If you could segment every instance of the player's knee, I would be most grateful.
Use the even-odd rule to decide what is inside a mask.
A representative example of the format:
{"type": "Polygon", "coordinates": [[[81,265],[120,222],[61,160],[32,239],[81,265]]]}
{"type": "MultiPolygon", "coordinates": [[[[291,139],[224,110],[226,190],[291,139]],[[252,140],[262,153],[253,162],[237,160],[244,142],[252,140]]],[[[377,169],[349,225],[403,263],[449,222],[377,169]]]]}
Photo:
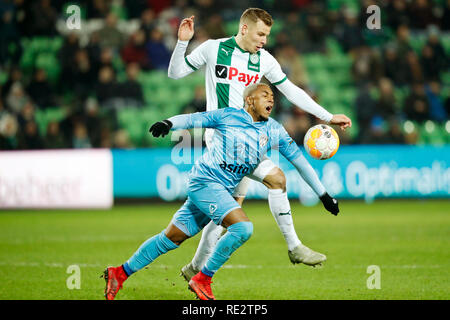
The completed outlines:
{"type": "Polygon", "coordinates": [[[245,242],[252,236],[253,232],[253,226],[252,222],[248,221],[243,221],[234,224],[228,227],[228,231],[238,237],[242,242],[242,243],[245,242]]]}
{"type": "Polygon", "coordinates": [[[282,170],[278,168],[277,168],[267,176],[263,179],[265,183],[269,189],[279,189],[286,190],[286,178],[282,170]]]}

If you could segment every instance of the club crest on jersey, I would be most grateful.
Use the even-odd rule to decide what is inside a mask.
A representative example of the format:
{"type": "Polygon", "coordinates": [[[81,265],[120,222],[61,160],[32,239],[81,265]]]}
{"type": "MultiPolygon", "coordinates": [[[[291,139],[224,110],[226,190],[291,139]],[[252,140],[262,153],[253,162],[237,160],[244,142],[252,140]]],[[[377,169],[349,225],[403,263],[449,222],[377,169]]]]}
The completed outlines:
{"type": "Polygon", "coordinates": [[[268,141],[268,137],[265,135],[261,135],[259,141],[259,143],[261,147],[265,147],[268,141]]]}
{"type": "Polygon", "coordinates": [[[252,64],[256,64],[259,63],[259,55],[255,53],[250,55],[250,60],[252,64]]]}
{"type": "Polygon", "coordinates": [[[217,209],[217,204],[210,204],[209,206],[209,210],[212,215],[217,209]]]}

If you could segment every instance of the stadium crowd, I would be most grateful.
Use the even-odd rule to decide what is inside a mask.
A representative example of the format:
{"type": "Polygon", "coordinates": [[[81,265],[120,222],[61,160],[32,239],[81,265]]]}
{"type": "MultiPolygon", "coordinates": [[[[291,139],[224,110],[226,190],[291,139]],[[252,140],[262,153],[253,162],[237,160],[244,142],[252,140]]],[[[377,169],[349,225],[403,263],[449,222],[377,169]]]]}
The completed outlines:
{"type": "MultiPolygon", "coordinates": [[[[450,1],[414,0],[319,1],[303,0],[276,1],[268,0],[81,0],[76,2],[82,9],[83,24],[90,26],[74,32],[62,27],[67,17],[65,1],[39,0],[35,1],[15,0],[0,0],[0,150],[56,148],[126,148],[143,146],[130,139],[129,132],[120,125],[117,115],[124,106],[152,107],[151,98],[146,99],[145,89],[139,80],[140,74],[167,70],[172,51],[176,43],[178,24],[185,16],[196,15],[195,35],[189,46],[190,51],[207,39],[231,36],[228,26],[239,18],[246,7],[261,7],[269,11],[276,21],[267,48],[277,59],[290,80],[305,90],[326,108],[322,87],[314,81],[313,73],[304,57],[318,55],[327,58],[330,54],[330,38],[344,57],[349,57],[351,64],[346,72],[350,78],[349,86],[356,92],[344,112],[349,112],[357,126],[355,135],[341,134],[342,143],[401,143],[416,144],[419,138],[416,131],[405,132],[403,123],[408,120],[421,126],[428,119],[441,126],[448,121],[450,113],[449,46],[443,44],[442,38],[448,39],[450,31],[450,1]],[[57,39],[63,39],[55,51],[55,59],[47,63],[38,63],[31,58],[31,67],[26,67],[26,44],[35,39],[57,39]],[[365,9],[373,3],[381,8],[381,29],[367,29],[366,22],[370,15],[365,9]],[[56,109],[61,111],[60,115],[45,123],[45,129],[39,126],[38,113],[56,109]],[[416,39],[424,40],[416,47],[416,39]],[[56,65],[58,72],[52,72],[56,65]]],[[[307,129],[318,122],[314,117],[291,105],[275,90],[277,103],[273,116],[283,124],[300,145],[307,129]]],[[[204,86],[199,84],[192,93],[192,100],[180,108],[179,112],[203,111],[206,104],[204,86]]],[[[333,76],[340,75],[332,72],[327,82],[333,82],[333,76]]]]}

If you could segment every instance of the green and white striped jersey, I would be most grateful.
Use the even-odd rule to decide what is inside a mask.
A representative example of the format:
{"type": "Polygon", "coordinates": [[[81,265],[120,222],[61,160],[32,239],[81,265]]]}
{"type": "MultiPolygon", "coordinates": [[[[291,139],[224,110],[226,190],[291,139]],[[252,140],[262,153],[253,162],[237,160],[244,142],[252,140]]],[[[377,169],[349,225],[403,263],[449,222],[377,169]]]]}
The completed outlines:
{"type": "Polygon", "coordinates": [[[245,87],[251,84],[260,82],[263,76],[274,85],[282,84],[287,78],[276,59],[270,53],[263,49],[253,54],[240,48],[237,44],[234,37],[214,40],[207,40],[195,49],[185,59],[188,66],[194,70],[206,65],[205,75],[206,81],[207,109],[208,111],[230,106],[231,107],[240,108],[244,107],[243,94],[245,87]]]}

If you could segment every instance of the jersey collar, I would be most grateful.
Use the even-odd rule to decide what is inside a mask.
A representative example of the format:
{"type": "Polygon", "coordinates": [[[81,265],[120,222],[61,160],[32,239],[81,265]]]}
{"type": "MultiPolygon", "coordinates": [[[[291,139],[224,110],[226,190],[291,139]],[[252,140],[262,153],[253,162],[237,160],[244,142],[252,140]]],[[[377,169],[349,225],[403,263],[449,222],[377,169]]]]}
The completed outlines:
{"type": "Polygon", "coordinates": [[[243,49],[238,45],[235,39],[235,36],[232,36],[231,39],[232,44],[237,48],[243,53],[250,53],[250,52],[243,49]]]}

